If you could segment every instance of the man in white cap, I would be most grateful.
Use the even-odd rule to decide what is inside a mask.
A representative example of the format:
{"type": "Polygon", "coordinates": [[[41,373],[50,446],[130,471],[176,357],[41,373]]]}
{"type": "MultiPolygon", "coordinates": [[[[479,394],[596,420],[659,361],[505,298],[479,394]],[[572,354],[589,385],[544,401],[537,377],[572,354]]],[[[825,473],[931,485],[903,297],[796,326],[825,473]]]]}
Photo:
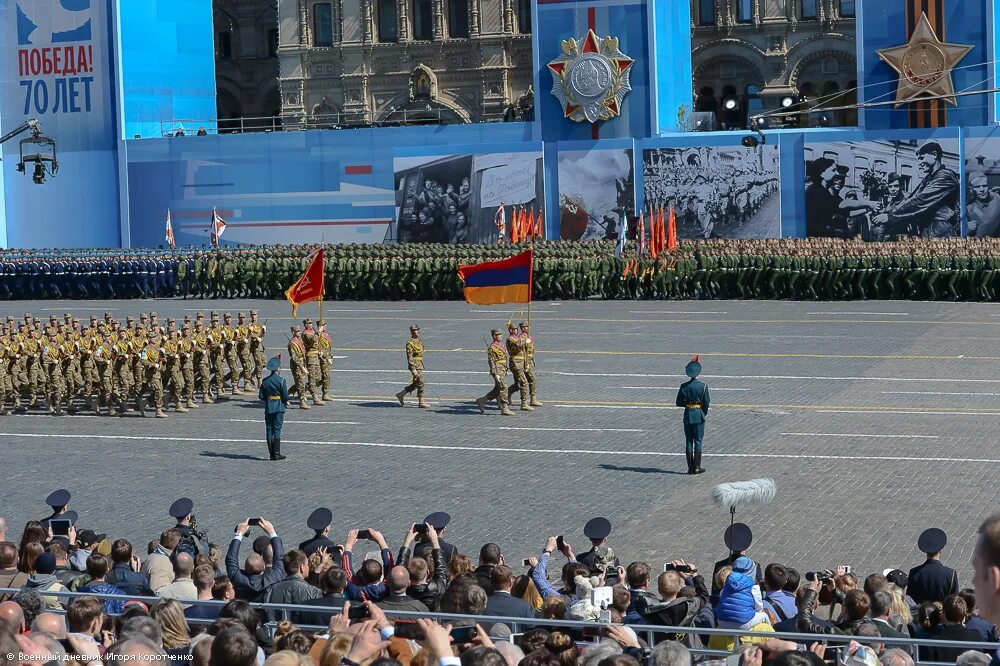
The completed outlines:
{"type": "Polygon", "coordinates": [[[702,474],[705,470],[701,467],[702,445],[705,422],[710,402],[708,385],[697,379],[703,368],[696,355],[687,365],[685,371],[690,380],[681,385],[676,398],[676,406],[684,408],[683,422],[686,444],[685,450],[688,467],[688,474],[702,474]]]}

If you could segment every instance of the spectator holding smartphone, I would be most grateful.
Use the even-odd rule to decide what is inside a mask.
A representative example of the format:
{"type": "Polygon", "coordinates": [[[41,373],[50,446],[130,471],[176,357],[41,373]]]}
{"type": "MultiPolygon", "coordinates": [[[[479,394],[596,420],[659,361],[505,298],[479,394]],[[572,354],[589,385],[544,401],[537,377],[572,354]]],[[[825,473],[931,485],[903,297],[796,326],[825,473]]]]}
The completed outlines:
{"type": "Polygon", "coordinates": [[[412,524],[405,537],[399,552],[398,564],[406,567],[410,575],[410,584],[406,591],[407,595],[422,602],[431,612],[436,612],[440,605],[440,600],[449,584],[448,571],[440,546],[437,531],[432,524],[412,524]],[[424,534],[431,545],[429,562],[425,557],[412,557],[411,547],[418,534],[424,534]]]}

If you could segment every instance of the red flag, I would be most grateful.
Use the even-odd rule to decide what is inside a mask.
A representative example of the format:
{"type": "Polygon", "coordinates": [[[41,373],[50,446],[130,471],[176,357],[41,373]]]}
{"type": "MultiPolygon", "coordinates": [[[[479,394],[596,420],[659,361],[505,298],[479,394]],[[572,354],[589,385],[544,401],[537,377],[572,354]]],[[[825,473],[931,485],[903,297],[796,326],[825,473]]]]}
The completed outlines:
{"type": "Polygon", "coordinates": [[[644,255],[646,251],[646,233],[645,220],[642,212],[640,209],[638,221],[639,245],[639,252],[640,256],[644,255]]]}
{"type": "Polygon", "coordinates": [[[325,271],[324,248],[320,247],[312,256],[309,264],[303,276],[285,292],[286,297],[292,305],[293,311],[293,318],[297,317],[297,306],[303,303],[316,300],[322,300],[324,294],[325,278],[325,271]]]}
{"type": "Polygon", "coordinates": [[[171,249],[176,249],[176,244],[172,228],[171,219],[171,214],[169,208],[166,219],[165,239],[171,249]]]}
{"type": "Polygon", "coordinates": [[[520,226],[519,221],[519,212],[515,206],[512,210],[511,220],[510,237],[511,243],[517,244],[519,241],[520,226]]]}
{"type": "Polygon", "coordinates": [[[677,240],[676,219],[675,210],[672,206],[670,209],[666,243],[666,247],[668,251],[672,252],[677,249],[677,240]]]}
{"type": "Polygon", "coordinates": [[[655,259],[658,257],[660,250],[657,230],[658,216],[656,211],[650,211],[649,214],[650,232],[649,241],[649,253],[651,258],[655,259]]]}
{"type": "Polygon", "coordinates": [[[527,232],[527,237],[533,241],[535,237],[535,223],[536,225],[535,216],[533,207],[529,213],[526,226],[527,232]]]}
{"type": "Polygon", "coordinates": [[[544,210],[543,207],[539,212],[536,222],[535,237],[539,239],[545,240],[544,210]]]}

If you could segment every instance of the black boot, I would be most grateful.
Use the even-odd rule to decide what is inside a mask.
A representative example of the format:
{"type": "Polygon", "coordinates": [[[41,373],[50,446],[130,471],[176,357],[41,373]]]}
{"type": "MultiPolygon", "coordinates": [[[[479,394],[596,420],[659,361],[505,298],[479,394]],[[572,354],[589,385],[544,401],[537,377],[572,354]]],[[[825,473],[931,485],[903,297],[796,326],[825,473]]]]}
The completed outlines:
{"type": "Polygon", "coordinates": [[[287,457],[280,454],[280,438],[274,438],[273,441],[274,454],[272,460],[283,460],[287,457]]]}
{"type": "Polygon", "coordinates": [[[694,455],[692,451],[686,451],[685,453],[686,457],[688,470],[687,473],[690,475],[695,474],[695,470],[694,455]]]}
{"type": "Polygon", "coordinates": [[[701,466],[702,451],[697,451],[693,453],[694,459],[694,474],[701,474],[705,472],[705,471],[701,466]]]}
{"type": "Polygon", "coordinates": [[[270,460],[275,460],[274,439],[270,437],[267,437],[267,444],[269,455],[270,460]]]}

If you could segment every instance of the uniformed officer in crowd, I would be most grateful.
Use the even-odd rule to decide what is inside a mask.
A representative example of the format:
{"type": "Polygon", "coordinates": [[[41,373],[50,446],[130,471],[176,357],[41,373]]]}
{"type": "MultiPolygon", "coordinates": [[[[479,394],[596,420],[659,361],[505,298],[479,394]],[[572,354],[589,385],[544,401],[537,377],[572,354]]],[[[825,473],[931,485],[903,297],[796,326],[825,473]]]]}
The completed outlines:
{"type": "MultiPolygon", "coordinates": [[[[427,515],[422,522],[433,527],[437,533],[440,551],[446,565],[449,565],[452,560],[459,553],[456,546],[444,540],[444,534],[452,519],[449,513],[438,511],[427,515]]],[[[433,546],[429,538],[425,534],[417,533],[416,542],[413,549],[413,556],[430,559],[433,546]]]]}
{"type": "Polygon", "coordinates": [[[339,546],[328,538],[331,530],[333,515],[331,508],[321,507],[314,510],[307,519],[307,527],[314,531],[314,536],[299,544],[298,549],[309,556],[321,548],[326,548],[331,554],[339,546]]]}
{"type": "Polygon", "coordinates": [[[621,564],[619,559],[610,546],[608,540],[612,530],[611,521],[604,517],[596,517],[589,520],[584,527],[584,536],[591,541],[591,549],[577,556],[577,561],[589,568],[593,575],[604,575],[605,584],[613,586],[619,582],[618,568],[621,564]]]}
{"type": "Polygon", "coordinates": [[[198,530],[197,520],[193,513],[194,503],[190,498],[182,497],[171,504],[168,511],[169,515],[177,521],[175,527],[181,532],[181,540],[175,552],[186,552],[194,557],[200,554],[208,555],[209,544],[205,533],[198,530]]]}
{"type": "Polygon", "coordinates": [[[62,517],[66,514],[71,497],[70,491],[63,489],[58,489],[49,494],[46,498],[45,502],[52,510],[52,514],[44,518],[39,521],[43,527],[48,528],[50,520],[62,517]]]}
{"type": "Polygon", "coordinates": [[[286,407],[290,399],[287,385],[285,380],[280,374],[280,357],[273,357],[268,361],[266,368],[271,374],[262,381],[257,397],[264,402],[266,437],[270,460],[283,460],[287,458],[280,453],[281,439],[281,434],[286,407]]]}
{"type": "Polygon", "coordinates": [[[685,440],[685,453],[687,461],[689,475],[705,473],[701,466],[702,450],[705,423],[710,404],[710,395],[708,385],[698,379],[702,371],[702,366],[697,355],[686,365],[685,372],[690,379],[680,386],[676,400],[676,406],[684,408],[683,421],[685,440]]]}
{"type": "Polygon", "coordinates": [[[944,565],[940,560],[941,554],[947,543],[947,534],[939,528],[928,528],[920,534],[917,544],[919,550],[926,555],[926,562],[909,570],[907,593],[918,604],[926,602],[941,602],[948,596],[959,592],[957,571],[944,565]]]}

